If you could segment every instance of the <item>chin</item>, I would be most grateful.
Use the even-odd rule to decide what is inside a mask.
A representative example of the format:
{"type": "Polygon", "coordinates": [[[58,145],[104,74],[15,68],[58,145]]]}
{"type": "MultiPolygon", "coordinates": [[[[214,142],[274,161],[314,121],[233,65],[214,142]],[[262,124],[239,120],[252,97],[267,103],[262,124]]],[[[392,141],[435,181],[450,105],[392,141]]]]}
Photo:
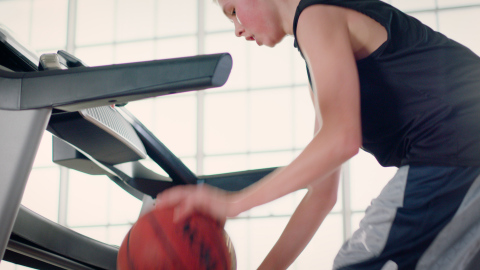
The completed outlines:
{"type": "Polygon", "coordinates": [[[283,39],[282,37],[282,39],[271,41],[273,40],[270,40],[266,42],[263,44],[261,44],[271,48],[275,47],[276,45],[280,43],[283,39]]]}

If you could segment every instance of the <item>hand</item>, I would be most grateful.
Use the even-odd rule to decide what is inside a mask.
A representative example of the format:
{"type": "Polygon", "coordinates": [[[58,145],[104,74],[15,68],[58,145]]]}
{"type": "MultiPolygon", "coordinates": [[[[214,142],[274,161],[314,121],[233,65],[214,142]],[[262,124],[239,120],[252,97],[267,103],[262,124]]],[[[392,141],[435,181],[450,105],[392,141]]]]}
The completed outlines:
{"type": "Polygon", "coordinates": [[[190,185],[176,186],[166,190],[157,195],[155,208],[174,207],[174,221],[177,222],[185,218],[195,211],[198,211],[211,216],[215,219],[219,221],[222,226],[225,224],[227,217],[232,217],[236,215],[233,211],[233,195],[222,190],[203,184],[198,185],[190,185]]]}

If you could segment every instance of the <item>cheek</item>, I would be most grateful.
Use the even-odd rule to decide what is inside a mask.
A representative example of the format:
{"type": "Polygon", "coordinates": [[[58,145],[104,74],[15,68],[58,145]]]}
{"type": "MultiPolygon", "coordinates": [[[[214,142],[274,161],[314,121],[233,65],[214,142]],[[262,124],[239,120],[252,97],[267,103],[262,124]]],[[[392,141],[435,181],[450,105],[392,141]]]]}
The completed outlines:
{"type": "Polygon", "coordinates": [[[250,30],[254,30],[258,28],[259,24],[261,26],[263,18],[261,14],[258,14],[258,10],[254,9],[237,9],[237,19],[241,25],[250,30]]]}
{"type": "Polygon", "coordinates": [[[250,25],[250,17],[247,13],[247,15],[243,15],[246,13],[242,12],[239,12],[237,9],[237,20],[242,26],[247,27],[250,25]]]}

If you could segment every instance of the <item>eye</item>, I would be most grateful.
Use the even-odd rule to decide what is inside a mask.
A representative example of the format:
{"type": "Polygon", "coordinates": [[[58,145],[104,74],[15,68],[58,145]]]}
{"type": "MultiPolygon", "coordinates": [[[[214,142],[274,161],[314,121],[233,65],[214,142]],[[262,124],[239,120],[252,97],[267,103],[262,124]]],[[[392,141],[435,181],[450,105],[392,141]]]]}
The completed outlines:
{"type": "Polygon", "coordinates": [[[234,8],[231,12],[232,17],[233,16],[236,16],[236,9],[234,8]]]}

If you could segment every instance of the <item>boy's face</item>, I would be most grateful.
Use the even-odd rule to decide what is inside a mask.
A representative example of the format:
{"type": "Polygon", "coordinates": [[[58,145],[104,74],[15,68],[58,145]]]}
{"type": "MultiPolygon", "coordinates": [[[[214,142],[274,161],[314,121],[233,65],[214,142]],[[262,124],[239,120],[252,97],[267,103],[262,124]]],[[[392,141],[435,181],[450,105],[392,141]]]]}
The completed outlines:
{"type": "Polygon", "coordinates": [[[251,41],[255,41],[259,46],[264,45],[272,47],[281,41],[285,35],[281,26],[278,16],[273,12],[274,10],[269,0],[217,0],[224,13],[235,25],[235,34],[239,37],[245,37],[246,40],[251,41]]]}

